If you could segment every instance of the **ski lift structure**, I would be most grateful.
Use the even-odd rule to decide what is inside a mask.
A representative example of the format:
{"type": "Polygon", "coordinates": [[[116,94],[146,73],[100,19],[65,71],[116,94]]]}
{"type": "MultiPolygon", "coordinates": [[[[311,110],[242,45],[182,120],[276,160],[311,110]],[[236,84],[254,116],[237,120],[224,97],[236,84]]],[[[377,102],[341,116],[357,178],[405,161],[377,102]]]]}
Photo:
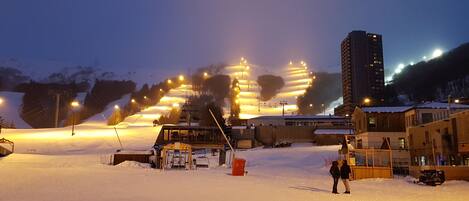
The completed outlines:
{"type": "Polygon", "coordinates": [[[14,143],[11,141],[5,138],[1,138],[0,141],[0,157],[3,157],[8,156],[8,155],[13,153],[14,151],[14,143]]]}
{"type": "Polygon", "coordinates": [[[188,169],[186,170],[192,169],[192,146],[188,144],[177,142],[169,144],[163,146],[162,153],[162,169],[170,169],[174,168],[181,169],[188,169]]]}

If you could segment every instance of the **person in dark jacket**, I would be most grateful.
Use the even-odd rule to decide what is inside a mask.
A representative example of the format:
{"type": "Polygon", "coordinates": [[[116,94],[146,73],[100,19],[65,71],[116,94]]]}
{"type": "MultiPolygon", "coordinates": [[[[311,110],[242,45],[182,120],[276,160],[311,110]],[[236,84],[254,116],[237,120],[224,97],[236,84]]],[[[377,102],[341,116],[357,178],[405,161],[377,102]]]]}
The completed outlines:
{"type": "Polygon", "coordinates": [[[341,174],[338,166],[338,162],[337,161],[333,161],[329,172],[333,178],[333,188],[332,193],[337,194],[338,194],[337,189],[338,180],[339,180],[341,174]]]}
{"type": "Polygon", "coordinates": [[[343,163],[341,167],[340,168],[340,176],[343,182],[346,189],[345,194],[350,194],[350,187],[349,180],[351,171],[350,167],[347,163],[347,160],[343,160],[343,163]]]}

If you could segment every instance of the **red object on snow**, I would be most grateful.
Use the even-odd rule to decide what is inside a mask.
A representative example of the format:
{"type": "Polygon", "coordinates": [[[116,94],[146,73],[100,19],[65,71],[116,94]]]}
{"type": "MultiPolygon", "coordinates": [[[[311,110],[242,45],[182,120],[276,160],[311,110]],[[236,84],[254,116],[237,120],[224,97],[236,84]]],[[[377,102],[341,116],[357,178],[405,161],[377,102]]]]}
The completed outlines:
{"type": "Polygon", "coordinates": [[[246,160],[244,159],[239,158],[235,158],[233,161],[232,168],[232,176],[244,176],[245,172],[245,166],[246,160]]]}

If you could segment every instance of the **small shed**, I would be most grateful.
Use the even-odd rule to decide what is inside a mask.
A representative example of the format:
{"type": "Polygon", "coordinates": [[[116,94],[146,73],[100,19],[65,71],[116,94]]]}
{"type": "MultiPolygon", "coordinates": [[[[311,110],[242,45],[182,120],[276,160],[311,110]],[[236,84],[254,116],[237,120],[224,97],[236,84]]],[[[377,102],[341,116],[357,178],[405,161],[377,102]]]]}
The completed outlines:
{"type": "Polygon", "coordinates": [[[317,145],[336,145],[341,144],[345,140],[345,136],[349,135],[353,135],[354,133],[353,129],[346,128],[348,129],[318,129],[314,130],[314,140],[313,142],[317,145]]]}

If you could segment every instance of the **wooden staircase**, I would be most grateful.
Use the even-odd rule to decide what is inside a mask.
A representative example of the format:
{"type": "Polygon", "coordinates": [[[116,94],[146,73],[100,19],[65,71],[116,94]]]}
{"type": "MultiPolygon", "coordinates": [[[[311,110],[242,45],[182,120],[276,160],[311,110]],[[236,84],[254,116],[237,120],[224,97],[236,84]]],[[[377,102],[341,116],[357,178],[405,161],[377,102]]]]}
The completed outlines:
{"type": "Polygon", "coordinates": [[[0,141],[0,157],[3,157],[8,156],[8,155],[13,153],[14,151],[14,143],[11,141],[4,138],[1,138],[0,141]]]}

